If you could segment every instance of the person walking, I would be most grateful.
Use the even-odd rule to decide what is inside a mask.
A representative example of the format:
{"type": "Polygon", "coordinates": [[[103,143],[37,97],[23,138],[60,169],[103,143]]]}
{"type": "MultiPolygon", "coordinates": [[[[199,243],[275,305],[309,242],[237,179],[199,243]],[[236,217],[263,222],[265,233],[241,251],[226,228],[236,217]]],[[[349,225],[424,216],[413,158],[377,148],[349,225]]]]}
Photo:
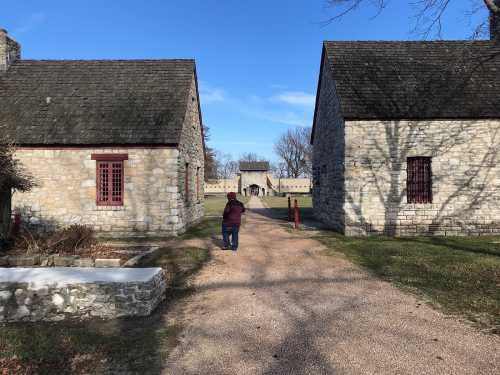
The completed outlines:
{"type": "Polygon", "coordinates": [[[241,223],[241,215],[245,212],[245,208],[243,203],[237,200],[236,193],[231,192],[226,195],[228,200],[223,213],[222,229],[223,245],[223,249],[226,250],[230,248],[234,251],[237,251],[239,243],[238,244],[239,236],[239,230],[241,223]]]}

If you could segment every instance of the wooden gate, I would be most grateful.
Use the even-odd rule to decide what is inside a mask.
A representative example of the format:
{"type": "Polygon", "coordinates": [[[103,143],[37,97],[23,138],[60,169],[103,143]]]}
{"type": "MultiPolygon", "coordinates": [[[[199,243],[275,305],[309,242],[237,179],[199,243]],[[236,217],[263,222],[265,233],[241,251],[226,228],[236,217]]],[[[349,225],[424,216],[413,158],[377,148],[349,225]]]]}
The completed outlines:
{"type": "Polygon", "coordinates": [[[9,232],[11,221],[11,191],[5,192],[0,192],[0,240],[7,239],[9,232]]]}

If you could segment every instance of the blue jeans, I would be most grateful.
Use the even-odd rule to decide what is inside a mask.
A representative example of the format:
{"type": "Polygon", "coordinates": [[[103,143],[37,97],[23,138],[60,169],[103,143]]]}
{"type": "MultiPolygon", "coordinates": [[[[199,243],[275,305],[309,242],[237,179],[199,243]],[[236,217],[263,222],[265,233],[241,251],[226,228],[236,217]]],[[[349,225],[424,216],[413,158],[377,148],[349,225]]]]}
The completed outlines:
{"type": "Polygon", "coordinates": [[[231,246],[232,250],[237,250],[239,244],[238,241],[239,230],[239,226],[235,225],[234,226],[230,226],[223,224],[222,225],[222,234],[224,245],[224,247],[229,248],[231,246]],[[231,244],[229,238],[231,235],[231,244]]]}

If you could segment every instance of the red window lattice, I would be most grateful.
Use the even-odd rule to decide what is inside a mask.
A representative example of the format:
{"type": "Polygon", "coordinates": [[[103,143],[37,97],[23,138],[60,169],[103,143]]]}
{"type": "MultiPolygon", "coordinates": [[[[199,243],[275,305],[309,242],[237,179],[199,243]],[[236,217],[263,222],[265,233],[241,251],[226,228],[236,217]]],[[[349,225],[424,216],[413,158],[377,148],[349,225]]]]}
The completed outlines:
{"type": "Polygon", "coordinates": [[[200,167],[197,167],[196,174],[196,192],[197,200],[201,199],[200,198],[200,167]]]}
{"type": "Polygon", "coordinates": [[[189,175],[189,163],[185,163],[185,173],[184,178],[185,176],[184,187],[184,199],[186,202],[189,201],[189,189],[190,191],[189,180],[190,176],[189,175]]]}
{"type": "Polygon", "coordinates": [[[407,203],[432,203],[432,178],[431,157],[411,157],[407,159],[407,203]]]}
{"type": "Polygon", "coordinates": [[[97,173],[96,196],[97,205],[106,206],[118,206],[123,205],[124,175],[123,160],[128,160],[127,155],[116,154],[114,155],[102,155],[96,154],[91,156],[93,160],[97,160],[97,173]]]}

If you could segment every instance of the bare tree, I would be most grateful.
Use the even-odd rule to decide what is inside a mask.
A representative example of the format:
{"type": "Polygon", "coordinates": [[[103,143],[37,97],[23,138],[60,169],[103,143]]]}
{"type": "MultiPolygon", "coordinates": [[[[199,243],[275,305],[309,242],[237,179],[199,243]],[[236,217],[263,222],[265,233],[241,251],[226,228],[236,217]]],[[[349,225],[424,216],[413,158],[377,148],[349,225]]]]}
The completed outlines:
{"type": "Polygon", "coordinates": [[[218,175],[217,170],[216,150],[208,146],[208,142],[210,138],[210,130],[208,126],[203,125],[203,133],[205,146],[204,165],[204,175],[205,181],[212,179],[216,179],[218,175]]]}
{"type": "Polygon", "coordinates": [[[260,157],[260,156],[255,153],[251,152],[247,152],[249,153],[245,153],[240,157],[239,161],[242,162],[254,162],[265,161],[265,158],[260,157]]]}
{"type": "Polygon", "coordinates": [[[312,147],[310,144],[311,128],[296,128],[294,129],[290,129],[282,135],[274,145],[274,150],[279,158],[280,162],[284,164],[286,168],[286,177],[291,178],[297,178],[303,176],[310,176],[312,168],[312,147]]]}
{"type": "Polygon", "coordinates": [[[238,163],[234,160],[230,154],[223,154],[219,152],[216,157],[217,169],[217,174],[218,178],[223,179],[227,179],[234,178],[238,171],[238,163]]]}
{"type": "Polygon", "coordinates": [[[29,191],[34,185],[33,178],[14,157],[15,147],[11,144],[0,140],[0,191],[4,191],[12,189],[20,191],[29,191]]]}
{"type": "Polygon", "coordinates": [[[274,177],[281,179],[281,178],[285,178],[287,175],[287,168],[286,164],[282,161],[279,162],[271,164],[271,171],[274,177]]]}
{"type": "Polygon", "coordinates": [[[14,157],[15,148],[11,144],[4,140],[0,140],[0,247],[9,234],[11,210],[11,196],[12,190],[24,191],[28,191],[34,187],[35,185],[33,178],[14,157]]]}
{"type": "MultiPolygon", "coordinates": [[[[425,39],[433,36],[442,37],[443,21],[445,14],[451,7],[458,2],[455,0],[408,0],[408,6],[415,7],[415,23],[412,31],[425,39]]],[[[369,6],[374,7],[377,15],[383,12],[391,0],[326,0],[328,6],[335,10],[335,14],[325,22],[330,23],[338,20],[346,15],[359,9],[369,6]]],[[[471,0],[465,15],[469,17],[473,17],[485,9],[489,10],[493,14],[500,15],[500,1],[496,0],[471,0]]],[[[488,20],[487,17],[475,25],[472,37],[477,38],[486,34],[488,27],[488,20]]]]}

